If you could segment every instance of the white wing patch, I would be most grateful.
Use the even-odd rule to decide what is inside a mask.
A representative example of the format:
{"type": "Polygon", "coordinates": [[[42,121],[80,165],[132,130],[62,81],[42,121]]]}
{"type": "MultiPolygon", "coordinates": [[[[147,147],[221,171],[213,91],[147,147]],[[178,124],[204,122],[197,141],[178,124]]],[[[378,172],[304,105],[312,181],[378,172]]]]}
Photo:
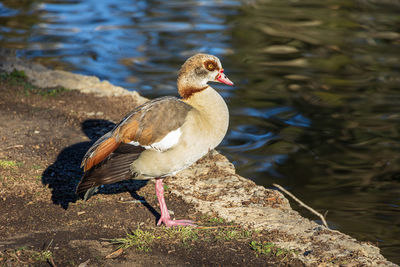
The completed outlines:
{"type": "Polygon", "coordinates": [[[151,144],[150,147],[156,150],[163,151],[167,150],[171,148],[178,143],[179,140],[182,133],[180,129],[180,128],[177,129],[168,133],[163,139],[158,142],[151,144]]]}
{"type": "MultiPolygon", "coordinates": [[[[142,146],[146,149],[151,149],[159,151],[165,151],[171,148],[177,144],[182,133],[180,129],[181,128],[179,128],[175,130],[170,132],[162,139],[160,141],[147,146],[142,146]]],[[[133,141],[128,144],[131,144],[137,146],[141,146],[140,144],[140,143],[136,141],[133,141]]]]}
{"type": "MultiPolygon", "coordinates": [[[[130,144],[136,146],[140,146],[142,145],[138,142],[136,141],[132,141],[127,144],[130,144]]],[[[149,149],[145,146],[142,147],[146,147],[144,148],[149,149]]]]}

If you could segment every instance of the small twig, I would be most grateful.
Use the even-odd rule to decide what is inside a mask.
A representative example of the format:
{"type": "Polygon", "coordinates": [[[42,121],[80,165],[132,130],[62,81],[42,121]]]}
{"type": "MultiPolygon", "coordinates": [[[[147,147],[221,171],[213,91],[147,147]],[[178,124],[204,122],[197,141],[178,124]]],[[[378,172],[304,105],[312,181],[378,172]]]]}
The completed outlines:
{"type": "Polygon", "coordinates": [[[309,206],[307,205],[296,197],[291,193],[285,189],[281,186],[277,184],[274,184],[272,185],[276,187],[291,197],[296,201],[302,206],[304,207],[316,215],[320,217],[322,222],[325,227],[329,229],[329,228],[324,216],[320,213],[315,210],[309,206]]]}
{"type": "Polygon", "coordinates": [[[145,200],[138,200],[134,199],[136,200],[121,201],[117,201],[120,203],[147,203],[147,201],[145,200]]]}
{"type": "MultiPolygon", "coordinates": [[[[51,255],[48,259],[49,264],[53,267],[57,267],[52,256],[51,255]]],[[[51,240],[44,251],[49,251],[49,249],[53,242],[53,239],[51,239],[51,240]]]]}
{"type": "Polygon", "coordinates": [[[18,256],[14,254],[15,255],[11,255],[12,258],[14,258],[19,262],[25,265],[25,264],[29,264],[27,263],[29,262],[21,260],[19,257],[20,256],[18,256]]]}
{"type": "Polygon", "coordinates": [[[54,261],[53,257],[51,257],[53,256],[49,257],[49,261],[52,266],[53,267],[57,267],[57,266],[54,261]]]}
{"type": "Polygon", "coordinates": [[[7,148],[0,149],[0,151],[4,151],[12,148],[21,148],[24,146],[22,145],[12,145],[14,146],[5,147],[7,148]]]}
{"type": "Polygon", "coordinates": [[[325,219],[327,215],[329,211],[330,210],[326,210],[326,211],[323,216],[325,219]]]}
{"type": "Polygon", "coordinates": [[[53,242],[53,239],[51,239],[51,240],[47,246],[45,250],[46,251],[50,250],[49,249],[49,248],[53,242]]]}

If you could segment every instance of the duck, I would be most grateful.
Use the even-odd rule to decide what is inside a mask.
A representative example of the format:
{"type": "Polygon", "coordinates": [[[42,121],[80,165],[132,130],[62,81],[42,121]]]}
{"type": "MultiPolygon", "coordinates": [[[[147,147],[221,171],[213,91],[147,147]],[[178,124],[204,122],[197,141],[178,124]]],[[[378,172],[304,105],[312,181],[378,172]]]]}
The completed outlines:
{"type": "Polygon", "coordinates": [[[85,194],[85,200],[101,185],[110,184],[129,179],[135,179],[142,180],[155,179],[155,188],[161,215],[156,225],[163,224],[167,227],[178,226],[196,226],[192,220],[172,220],[168,210],[164,196],[163,178],[174,175],[180,171],[186,169],[219,145],[227,131],[229,123],[229,113],[227,105],[221,95],[207,83],[216,81],[233,87],[233,82],[226,76],[219,58],[213,55],[205,54],[195,54],[186,60],[178,72],[177,87],[180,98],[172,96],[165,96],[151,100],[137,107],[129,113],[110,131],[97,140],[88,150],[82,160],[83,175],[75,191],[79,195],[85,194]]]}

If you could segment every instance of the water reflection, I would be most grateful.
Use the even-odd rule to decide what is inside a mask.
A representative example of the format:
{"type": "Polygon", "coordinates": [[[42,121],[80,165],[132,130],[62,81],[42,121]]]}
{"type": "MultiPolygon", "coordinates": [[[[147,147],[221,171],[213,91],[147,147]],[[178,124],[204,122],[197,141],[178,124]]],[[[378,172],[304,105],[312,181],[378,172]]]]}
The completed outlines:
{"type": "MultiPolygon", "coordinates": [[[[283,183],[309,203],[321,210],[329,210],[329,221],[340,229],[364,239],[379,242],[388,257],[399,261],[398,239],[392,237],[400,236],[399,197],[400,193],[399,136],[399,54],[400,36],[393,27],[398,20],[399,4],[388,0],[385,4],[369,1],[341,2],[337,1],[257,1],[253,5],[243,7],[236,27],[232,29],[235,40],[235,62],[247,63],[244,73],[248,80],[243,91],[237,91],[232,104],[238,107],[241,99],[246,99],[247,111],[254,109],[261,111],[261,102],[269,106],[290,107],[295,111],[301,120],[293,123],[283,120],[270,122],[266,129],[276,134],[276,144],[267,144],[267,149],[262,154],[288,155],[265,167],[274,169],[276,175],[266,171],[257,172],[255,166],[247,163],[241,166],[242,172],[267,185],[274,181],[283,183]]],[[[252,116],[265,119],[256,112],[251,112],[252,116]]],[[[232,155],[240,163],[242,156],[232,155]]],[[[252,150],[252,156],[259,150],[252,150]]]]}
{"type": "Polygon", "coordinates": [[[49,66],[97,76],[151,97],[175,93],[176,72],[182,62],[194,52],[206,52],[220,56],[227,72],[238,87],[232,89],[217,85],[228,100],[232,115],[230,130],[221,148],[232,159],[240,173],[266,186],[276,182],[287,186],[304,201],[320,211],[329,210],[328,223],[360,239],[377,242],[388,259],[400,262],[400,245],[397,237],[400,236],[400,141],[399,48],[400,44],[399,19],[400,5],[395,1],[360,0],[356,1],[279,0],[233,1],[141,1],[63,0],[21,1],[9,0],[0,2],[0,46],[22,49],[17,53],[49,66]]]}

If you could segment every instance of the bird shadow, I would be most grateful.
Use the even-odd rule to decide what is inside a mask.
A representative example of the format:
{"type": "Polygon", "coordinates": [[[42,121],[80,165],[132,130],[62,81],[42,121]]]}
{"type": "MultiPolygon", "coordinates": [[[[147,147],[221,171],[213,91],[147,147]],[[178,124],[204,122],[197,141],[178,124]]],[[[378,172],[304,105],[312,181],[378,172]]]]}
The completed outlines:
{"type": "MultiPolygon", "coordinates": [[[[81,127],[84,133],[89,137],[90,141],[77,143],[63,149],[59,154],[54,163],[47,167],[42,174],[42,184],[47,186],[52,190],[52,194],[51,198],[54,204],[59,205],[64,209],[68,209],[70,203],[75,203],[80,197],[75,192],[77,186],[83,174],[83,172],[80,166],[82,159],[86,152],[96,140],[113,128],[115,124],[106,120],[91,119],[83,122],[81,127]]],[[[96,194],[114,194],[124,192],[129,192],[133,198],[139,201],[158,219],[160,215],[153,207],[148,204],[144,198],[135,192],[147,184],[147,180],[127,180],[120,182],[102,186],[96,194]]]]}

